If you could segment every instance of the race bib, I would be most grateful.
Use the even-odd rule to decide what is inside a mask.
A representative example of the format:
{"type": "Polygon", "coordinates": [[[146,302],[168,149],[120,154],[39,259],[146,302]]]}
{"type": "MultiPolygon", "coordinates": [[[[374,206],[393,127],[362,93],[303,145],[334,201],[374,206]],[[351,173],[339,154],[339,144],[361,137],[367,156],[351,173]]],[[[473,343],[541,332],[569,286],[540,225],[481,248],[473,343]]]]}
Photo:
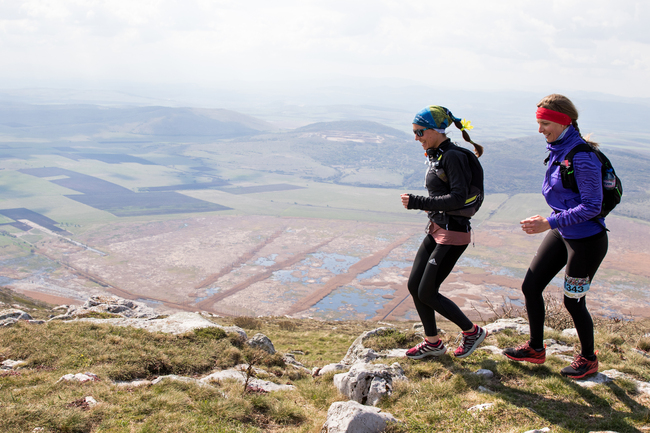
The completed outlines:
{"type": "Polygon", "coordinates": [[[564,295],[570,298],[579,299],[585,296],[590,288],[590,282],[589,277],[584,278],[580,278],[572,277],[565,275],[564,288],[564,295]]]}

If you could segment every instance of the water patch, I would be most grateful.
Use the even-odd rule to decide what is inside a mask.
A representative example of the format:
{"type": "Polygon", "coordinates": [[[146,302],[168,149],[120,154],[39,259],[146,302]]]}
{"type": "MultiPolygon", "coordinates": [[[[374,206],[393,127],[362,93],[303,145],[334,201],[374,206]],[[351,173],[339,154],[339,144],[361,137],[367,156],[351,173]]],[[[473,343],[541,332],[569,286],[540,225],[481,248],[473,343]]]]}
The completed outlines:
{"type": "Polygon", "coordinates": [[[144,303],[151,306],[156,306],[163,305],[163,303],[162,301],[154,300],[147,298],[137,298],[136,301],[139,302],[144,303]]]}
{"type": "Polygon", "coordinates": [[[370,290],[348,286],[334,290],[330,295],[323,299],[314,306],[317,316],[334,320],[366,320],[370,319],[376,315],[376,311],[384,307],[384,305],[391,301],[382,297],[386,295],[392,295],[395,291],[391,289],[376,289],[370,290]]]}
{"type": "Polygon", "coordinates": [[[0,276],[0,285],[9,285],[17,281],[19,281],[8,277],[4,277],[0,276]]]}
{"type": "Polygon", "coordinates": [[[378,275],[383,268],[396,267],[402,269],[412,266],[411,262],[402,261],[382,260],[379,264],[364,272],[357,275],[358,280],[368,279],[378,275]]]}
{"type": "Polygon", "coordinates": [[[458,260],[457,264],[458,266],[469,267],[480,268],[482,269],[487,267],[488,265],[480,260],[476,258],[468,257],[462,257],[458,260]]]}
{"type": "Polygon", "coordinates": [[[272,273],[272,278],[283,283],[292,283],[301,282],[306,279],[307,271],[293,270],[279,270],[272,273]],[[296,273],[300,273],[300,277],[293,275],[296,273]]]}
{"type": "Polygon", "coordinates": [[[335,253],[324,253],[320,252],[309,255],[313,258],[324,263],[318,269],[325,269],[337,275],[347,272],[351,266],[361,260],[357,257],[348,256],[335,253]]]}
{"type": "Polygon", "coordinates": [[[204,300],[221,291],[221,287],[212,287],[207,289],[206,290],[206,296],[201,297],[197,297],[194,301],[196,303],[200,302],[204,300]]]}
{"type": "Polygon", "coordinates": [[[254,263],[256,265],[267,267],[274,265],[276,263],[275,260],[277,258],[278,254],[272,254],[268,257],[261,257],[257,259],[254,263]]]}

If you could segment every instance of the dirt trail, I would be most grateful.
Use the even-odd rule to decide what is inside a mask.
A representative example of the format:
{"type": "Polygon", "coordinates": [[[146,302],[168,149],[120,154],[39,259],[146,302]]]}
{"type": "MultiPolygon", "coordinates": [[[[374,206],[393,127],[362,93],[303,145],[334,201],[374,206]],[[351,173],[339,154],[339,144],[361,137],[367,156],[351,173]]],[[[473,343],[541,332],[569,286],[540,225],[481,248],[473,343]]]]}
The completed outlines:
{"type": "Polygon", "coordinates": [[[230,273],[234,269],[244,264],[248,261],[255,257],[256,254],[263,248],[268,245],[276,239],[283,233],[285,232],[285,228],[282,228],[254,247],[229,265],[225,267],[217,273],[211,275],[198,284],[194,289],[203,289],[215,283],[222,277],[230,273]]]}
{"type": "Polygon", "coordinates": [[[271,266],[266,270],[249,278],[225,291],[216,294],[195,304],[195,307],[205,310],[210,311],[210,307],[215,303],[220,301],[248,287],[253,284],[264,280],[270,277],[275,271],[287,268],[305,259],[307,255],[314,253],[337,238],[331,238],[326,241],[321,243],[302,253],[296,255],[290,259],[275,264],[271,266]]]}
{"type": "Polygon", "coordinates": [[[326,282],[323,287],[295,303],[286,314],[292,315],[309,308],[317,303],[328,295],[337,288],[348,284],[354,280],[358,274],[365,272],[377,265],[393,250],[409,240],[413,236],[410,234],[399,239],[383,249],[361,260],[350,267],[347,273],[340,274],[335,276],[326,282]]]}

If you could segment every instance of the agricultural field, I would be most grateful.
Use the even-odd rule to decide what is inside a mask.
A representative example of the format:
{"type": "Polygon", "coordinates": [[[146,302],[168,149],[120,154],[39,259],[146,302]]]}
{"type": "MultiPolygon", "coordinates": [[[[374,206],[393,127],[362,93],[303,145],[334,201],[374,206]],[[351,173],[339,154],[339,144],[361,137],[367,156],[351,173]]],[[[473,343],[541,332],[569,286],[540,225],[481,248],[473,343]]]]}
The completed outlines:
{"type": "MultiPolygon", "coordinates": [[[[75,140],[47,139],[28,129],[0,137],[0,284],[36,298],[58,303],[79,303],[91,295],[111,293],[126,298],[145,301],[161,310],[206,310],[222,315],[274,315],[353,320],[411,320],[417,317],[406,286],[411,263],[424,234],[426,214],[401,207],[400,192],[422,194],[423,162],[420,149],[401,132],[372,122],[333,122],[278,132],[261,124],[255,134],[237,136],[233,125],[225,138],[172,135],[158,123],[147,121],[127,134],[118,124],[93,132],[85,126],[75,140]]],[[[490,317],[497,308],[522,308],[520,283],[542,236],[527,236],[518,228],[520,219],[549,212],[539,192],[544,151],[537,138],[527,137],[485,144],[486,202],[473,220],[473,242],[441,289],[472,317],[490,317]]],[[[648,172],[640,170],[626,182],[631,198],[607,220],[610,231],[610,251],[596,278],[590,310],[605,316],[650,316],[645,290],[650,283],[648,238],[650,227],[643,186],[648,172]]],[[[622,168],[644,165],[649,155],[625,148],[619,154],[622,168]]],[[[561,274],[554,281],[549,291],[560,297],[561,274]]],[[[204,119],[193,124],[216,129],[204,119]]]]}

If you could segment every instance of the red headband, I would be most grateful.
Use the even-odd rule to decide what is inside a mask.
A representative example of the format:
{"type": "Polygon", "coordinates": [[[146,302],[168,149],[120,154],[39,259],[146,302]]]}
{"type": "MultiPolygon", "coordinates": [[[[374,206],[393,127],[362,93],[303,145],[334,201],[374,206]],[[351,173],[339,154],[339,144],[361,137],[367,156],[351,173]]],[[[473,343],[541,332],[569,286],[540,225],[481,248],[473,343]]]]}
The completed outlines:
{"type": "Polygon", "coordinates": [[[556,111],[540,107],[536,111],[536,119],[542,119],[557,123],[563,125],[570,125],[572,122],[571,118],[567,115],[556,111]]]}

